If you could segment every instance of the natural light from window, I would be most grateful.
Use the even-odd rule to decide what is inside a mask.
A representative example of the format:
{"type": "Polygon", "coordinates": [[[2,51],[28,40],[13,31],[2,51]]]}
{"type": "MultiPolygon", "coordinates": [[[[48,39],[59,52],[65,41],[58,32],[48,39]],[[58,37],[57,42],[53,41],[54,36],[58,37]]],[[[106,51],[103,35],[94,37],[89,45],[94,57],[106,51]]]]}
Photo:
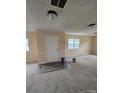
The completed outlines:
{"type": "Polygon", "coordinates": [[[74,38],[70,38],[69,40],[68,38],[68,49],[79,49],[80,47],[80,39],[76,38],[72,39],[74,38]]]}
{"type": "Polygon", "coordinates": [[[26,51],[29,51],[29,42],[27,37],[26,40],[26,51]]]}

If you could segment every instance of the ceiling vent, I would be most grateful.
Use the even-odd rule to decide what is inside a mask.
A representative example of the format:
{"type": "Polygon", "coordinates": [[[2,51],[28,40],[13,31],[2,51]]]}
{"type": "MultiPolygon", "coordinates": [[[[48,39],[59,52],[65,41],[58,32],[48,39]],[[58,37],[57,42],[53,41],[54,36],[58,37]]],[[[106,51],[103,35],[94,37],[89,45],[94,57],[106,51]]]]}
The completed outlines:
{"type": "Polygon", "coordinates": [[[65,4],[66,4],[67,0],[51,0],[51,5],[61,8],[64,8],[65,4]]]}
{"type": "Polygon", "coordinates": [[[88,24],[88,27],[92,27],[96,25],[95,23],[90,23],[92,24],[88,24]]]}

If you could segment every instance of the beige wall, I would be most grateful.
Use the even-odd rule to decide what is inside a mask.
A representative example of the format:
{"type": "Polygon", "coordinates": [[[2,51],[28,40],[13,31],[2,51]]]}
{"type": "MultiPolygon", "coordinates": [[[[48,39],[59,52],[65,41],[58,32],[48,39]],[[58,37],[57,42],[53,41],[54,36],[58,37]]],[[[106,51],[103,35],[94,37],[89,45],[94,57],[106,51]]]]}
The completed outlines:
{"type": "Polygon", "coordinates": [[[69,57],[70,56],[80,56],[90,54],[91,46],[91,36],[86,36],[72,35],[67,35],[66,33],[65,38],[65,55],[69,57]],[[80,49],[68,49],[68,39],[70,38],[79,38],[80,40],[80,49]]]}
{"type": "Polygon", "coordinates": [[[92,38],[91,49],[91,54],[93,54],[97,55],[97,36],[93,36],[92,38]]]}
{"type": "Polygon", "coordinates": [[[38,30],[35,32],[29,32],[28,31],[27,36],[29,36],[29,42],[31,47],[32,47],[30,52],[27,52],[26,54],[27,56],[26,61],[28,62],[35,61],[39,61],[37,62],[42,63],[46,61],[47,60],[46,57],[46,36],[57,36],[58,38],[58,48],[59,54],[63,56],[65,55],[65,50],[64,52],[65,47],[65,43],[64,38],[65,40],[65,36],[64,32],[54,32],[44,31],[38,30]]]}
{"type": "Polygon", "coordinates": [[[56,32],[42,31],[37,31],[38,37],[37,36],[38,40],[38,53],[39,59],[38,59],[40,63],[41,63],[47,60],[46,57],[46,37],[49,36],[57,36],[58,38],[58,49],[59,53],[62,53],[60,54],[64,56],[65,52],[64,53],[65,46],[64,41],[65,35],[64,37],[64,32],[56,32]]]}
{"type": "Polygon", "coordinates": [[[34,62],[38,60],[38,52],[37,48],[38,50],[37,45],[37,33],[32,31],[33,32],[27,32],[27,37],[29,41],[29,50],[30,51],[26,52],[26,62],[34,62]]]}
{"type": "Polygon", "coordinates": [[[30,51],[28,52],[26,52],[26,61],[29,62],[33,62],[38,61],[36,62],[42,63],[46,61],[46,36],[58,36],[59,44],[58,42],[59,57],[62,56],[81,56],[91,54],[97,54],[97,45],[96,47],[97,40],[96,42],[97,37],[95,36],[86,36],[72,35],[68,35],[63,32],[56,32],[44,31],[36,30],[38,31],[27,32],[27,36],[29,39],[29,43],[30,51]],[[80,40],[80,49],[74,49],[69,50],[68,47],[68,39],[70,38],[79,38],[80,40]]]}

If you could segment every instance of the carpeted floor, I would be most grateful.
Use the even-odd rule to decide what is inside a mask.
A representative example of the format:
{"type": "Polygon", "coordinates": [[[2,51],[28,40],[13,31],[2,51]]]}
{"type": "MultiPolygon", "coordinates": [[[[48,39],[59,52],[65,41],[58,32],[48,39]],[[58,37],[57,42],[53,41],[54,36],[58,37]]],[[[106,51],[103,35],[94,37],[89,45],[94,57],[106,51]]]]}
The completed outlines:
{"type": "Polygon", "coordinates": [[[79,57],[76,63],[69,63],[71,66],[65,68],[60,70],[56,70],[51,72],[45,73],[37,73],[39,72],[39,68],[38,64],[27,64],[27,72],[26,79],[27,77],[26,84],[26,89],[27,93],[97,93],[97,61],[96,56],[91,56],[91,55],[89,56],[79,57]]]}

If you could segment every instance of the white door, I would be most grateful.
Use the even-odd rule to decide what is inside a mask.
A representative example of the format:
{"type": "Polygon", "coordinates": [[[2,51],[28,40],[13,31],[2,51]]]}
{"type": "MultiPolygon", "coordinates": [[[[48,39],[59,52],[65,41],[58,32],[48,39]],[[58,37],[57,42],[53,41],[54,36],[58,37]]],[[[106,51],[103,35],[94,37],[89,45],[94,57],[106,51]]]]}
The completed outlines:
{"type": "Polygon", "coordinates": [[[58,38],[55,36],[47,36],[46,41],[46,50],[47,54],[46,52],[47,58],[47,62],[54,62],[58,61],[58,38]]]}

